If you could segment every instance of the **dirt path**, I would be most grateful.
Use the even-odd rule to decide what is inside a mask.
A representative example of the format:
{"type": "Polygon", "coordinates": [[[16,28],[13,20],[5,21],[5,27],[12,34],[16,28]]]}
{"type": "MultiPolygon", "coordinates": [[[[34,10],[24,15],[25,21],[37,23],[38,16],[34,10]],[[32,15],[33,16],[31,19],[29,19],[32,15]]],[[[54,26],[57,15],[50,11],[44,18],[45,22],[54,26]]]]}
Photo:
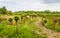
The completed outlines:
{"type": "MultiPolygon", "coordinates": [[[[52,30],[46,28],[39,22],[41,21],[37,21],[35,24],[42,29],[42,33],[46,34],[48,37],[49,38],[60,38],[60,33],[58,32],[56,32],[52,30]]],[[[40,34],[37,30],[36,32],[40,34]]]]}

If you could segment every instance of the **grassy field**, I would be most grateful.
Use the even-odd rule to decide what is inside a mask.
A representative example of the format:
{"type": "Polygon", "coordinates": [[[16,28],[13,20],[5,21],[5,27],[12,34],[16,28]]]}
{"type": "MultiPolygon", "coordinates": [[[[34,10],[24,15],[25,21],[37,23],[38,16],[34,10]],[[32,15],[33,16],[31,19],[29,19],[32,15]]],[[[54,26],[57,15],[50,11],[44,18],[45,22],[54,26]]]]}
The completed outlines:
{"type": "MultiPolygon", "coordinates": [[[[0,23],[0,38],[47,38],[47,36],[46,35],[42,33],[41,35],[40,34],[35,33],[35,30],[39,31],[39,32],[42,32],[42,30],[33,23],[37,21],[37,19],[33,19],[32,21],[31,19],[27,19],[27,20],[21,20],[20,18],[18,22],[18,32],[16,32],[16,24],[15,21],[13,20],[13,24],[12,25],[10,25],[8,20],[11,17],[12,19],[14,16],[12,17],[12,16],[6,16],[6,15],[2,16],[2,18],[8,18],[4,20],[4,19],[1,21],[1,23],[0,23]],[[9,18],[6,17],[9,17],[9,18]]],[[[0,19],[1,19],[1,18],[0,19]]]]}
{"type": "MultiPolygon", "coordinates": [[[[58,36],[60,36],[60,35],[57,34],[60,34],[60,13],[50,13],[48,12],[49,13],[33,12],[33,11],[27,11],[27,12],[22,11],[22,12],[16,12],[11,14],[9,12],[8,14],[0,14],[0,38],[58,38],[58,36]],[[55,36],[53,36],[53,32],[55,36]],[[55,33],[56,33],[56,34],[55,33]],[[57,36],[58,35],[58,36],[57,36]]],[[[60,37],[59,38],[60,38],[60,37]]]]}

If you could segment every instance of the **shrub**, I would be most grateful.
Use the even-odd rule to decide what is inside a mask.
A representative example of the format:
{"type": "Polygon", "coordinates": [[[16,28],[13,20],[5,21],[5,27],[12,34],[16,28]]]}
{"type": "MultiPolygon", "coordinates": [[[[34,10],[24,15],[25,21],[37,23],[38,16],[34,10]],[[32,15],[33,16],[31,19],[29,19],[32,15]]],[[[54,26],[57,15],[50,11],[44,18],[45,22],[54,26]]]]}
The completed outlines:
{"type": "Polygon", "coordinates": [[[8,19],[10,25],[14,24],[13,23],[12,21],[14,20],[11,18],[8,19]]]}
{"type": "Polygon", "coordinates": [[[44,26],[47,22],[47,20],[43,20],[43,24],[44,26]]]}
{"type": "Polygon", "coordinates": [[[19,19],[19,17],[17,16],[15,16],[14,19],[17,23],[19,19]]]}
{"type": "Polygon", "coordinates": [[[11,22],[14,20],[11,18],[10,17],[8,21],[11,22]]]}

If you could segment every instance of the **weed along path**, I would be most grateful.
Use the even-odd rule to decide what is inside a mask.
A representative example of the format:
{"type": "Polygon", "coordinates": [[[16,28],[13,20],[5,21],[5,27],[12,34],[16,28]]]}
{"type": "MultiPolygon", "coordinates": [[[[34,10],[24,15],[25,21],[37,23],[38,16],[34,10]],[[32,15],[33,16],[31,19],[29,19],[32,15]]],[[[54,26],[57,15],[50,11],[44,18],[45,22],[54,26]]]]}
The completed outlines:
{"type": "MultiPolygon", "coordinates": [[[[36,25],[42,29],[42,33],[46,34],[48,38],[60,38],[60,33],[58,32],[56,32],[52,30],[48,29],[43,26],[39,20],[35,22],[36,25]]],[[[38,31],[37,32],[40,34],[38,31]]]]}

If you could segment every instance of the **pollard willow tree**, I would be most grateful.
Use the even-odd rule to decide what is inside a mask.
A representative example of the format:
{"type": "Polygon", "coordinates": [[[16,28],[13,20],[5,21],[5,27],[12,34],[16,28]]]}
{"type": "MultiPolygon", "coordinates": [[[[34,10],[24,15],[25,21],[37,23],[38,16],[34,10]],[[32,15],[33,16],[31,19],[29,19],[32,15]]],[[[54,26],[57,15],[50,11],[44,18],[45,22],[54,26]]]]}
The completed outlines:
{"type": "Polygon", "coordinates": [[[13,23],[13,19],[11,18],[8,19],[10,25],[14,24],[13,23]]]}
{"type": "Polygon", "coordinates": [[[54,25],[54,30],[55,32],[55,27],[57,22],[58,22],[56,18],[53,19],[54,25]]]}
{"type": "Polygon", "coordinates": [[[14,19],[16,23],[16,31],[18,34],[18,23],[19,17],[17,16],[15,16],[14,19]]]}
{"type": "Polygon", "coordinates": [[[47,22],[47,20],[43,20],[43,24],[44,26],[47,22]]]}

